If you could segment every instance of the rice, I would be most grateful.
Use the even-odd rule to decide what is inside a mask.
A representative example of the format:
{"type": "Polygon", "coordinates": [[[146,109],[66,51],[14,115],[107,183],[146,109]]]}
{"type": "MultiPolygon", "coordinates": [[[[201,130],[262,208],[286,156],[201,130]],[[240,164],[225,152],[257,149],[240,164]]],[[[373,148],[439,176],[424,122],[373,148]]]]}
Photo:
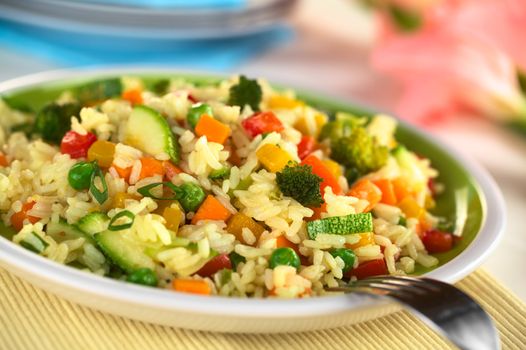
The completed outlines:
{"type": "MultiPolygon", "coordinates": [[[[32,122],[36,116],[11,109],[0,98],[0,148],[8,165],[0,167],[0,217],[6,225],[18,226],[12,241],[61,264],[80,266],[81,270],[106,276],[117,267],[129,274],[129,265],[121,266],[108,256],[107,248],[88,234],[79,233],[83,223],[92,223],[100,235],[115,232],[105,230],[110,221],[124,250],[129,244],[140,258],[140,262],[157,276],[159,288],[171,288],[175,279],[186,279],[205,284],[214,295],[241,297],[269,297],[290,298],[326,295],[325,289],[355,279],[352,269],[376,259],[385,263],[385,274],[411,274],[420,266],[429,268],[441,263],[428,253],[421,238],[423,227],[436,227],[440,219],[427,211],[418,217],[409,217],[406,209],[369,200],[367,194],[345,195],[354,184],[343,175],[347,169],[342,165],[333,170],[334,182],[319,193],[324,203],[318,206],[305,202],[300,192],[318,188],[306,184],[289,197],[276,181],[278,169],[274,169],[258,158],[257,151],[267,144],[276,146],[290,156],[292,167],[301,162],[297,147],[306,135],[318,137],[321,127],[329,123],[326,114],[296,99],[292,91],[275,91],[265,80],[258,80],[263,96],[257,108],[281,126],[252,135],[246,127],[257,115],[254,107],[228,105],[230,88],[239,82],[239,77],[221,81],[216,85],[197,85],[183,79],[171,79],[165,94],[145,90],[145,83],[138,77],[123,77],[121,82],[127,88],[140,89],[144,104],[160,113],[155,122],[166,123],[161,130],[172,130],[177,141],[177,149],[160,148],[156,154],[149,154],[140,136],[130,138],[128,124],[134,105],[122,98],[111,98],[84,106],[77,115],[71,115],[71,130],[79,135],[94,134],[99,140],[113,143],[104,155],[94,155],[103,177],[89,177],[80,190],[72,188],[71,168],[78,162],[91,162],[94,156],[63,154],[58,145],[43,141],[38,135],[28,136],[20,132],[12,132],[13,126],[32,122]],[[372,206],[372,232],[346,231],[321,233],[313,237],[307,225],[307,221],[365,213],[372,206]],[[212,107],[212,117],[230,129],[232,133],[224,144],[210,141],[212,136],[189,127],[186,117],[195,99],[212,107]],[[287,248],[287,254],[297,254],[299,266],[275,265],[277,248],[287,248]],[[344,248],[352,250],[356,257],[352,263],[342,253],[344,248]],[[210,177],[211,172],[225,169],[224,178],[210,177]],[[242,218],[241,227],[235,227],[233,217],[242,218]],[[190,195],[180,186],[197,189],[190,195]],[[112,156],[102,167],[100,158],[112,156]],[[216,200],[212,204],[204,202],[210,196],[216,200]],[[223,268],[207,273],[218,264],[223,268]],[[193,222],[197,214],[201,220],[193,222]]],[[[408,185],[413,203],[423,209],[434,204],[426,181],[439,175],[428,160],[410,152],[407,156],[414,173],[400,164],[390,155],[383,166],[362,176],[359,180],[400,180],[408,185]]],[[[367,133],[389,149],[395,146],[396,120],[379,114],[366,127],[367,133]]],[[[309,155],[323,162],[330,160],[330,143],[327,139],[309,155]]],[[[73,91],[66,91],[54,102],[58,105],[78,99],[73,91]]]]}

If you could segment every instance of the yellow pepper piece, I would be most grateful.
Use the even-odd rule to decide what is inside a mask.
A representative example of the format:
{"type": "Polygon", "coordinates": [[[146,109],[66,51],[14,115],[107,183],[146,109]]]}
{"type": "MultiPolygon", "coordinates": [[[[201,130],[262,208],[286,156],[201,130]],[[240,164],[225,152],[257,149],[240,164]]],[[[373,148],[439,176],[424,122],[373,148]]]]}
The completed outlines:
{"type": "Polygon", "coordinates": [[[271,144],[265,144],[260,148],[256,151],[256,155],[259,161],[268,171],[273,172],[277,172],[283,169],[288,163],[292,161],[291,155],[279,147],[275,145],[271,144]]]}
{"type": "Polygon", "coordinates": [[[164,212],[165,209],[173,206],[177,206],[178,201],[174,200],[161,200],[157,201],[157,208],[152,212],[154,213],[163,216],[164,212]]]}
{"type": "Polygon", "coordinates": [[[163,212],[163,216],[166,221],[166,226],[168,229],[173,231],[177,233],[179,226],[181,222],[182,213],[180,209],[176,206],[172,206],[174,207],[169,207],[165,208],[163,212]]]}
{"type": "Polygon", "coordinates": [[[92,144],[88,150],[88,161],[97,161],[100,167],[109,168],[112,164],[115,152],[115,144],[111,142],[102,140],[97,140],[92,144]]]}
{"type": "Polygon", "coordinates": [[[294,123],[294,128],[301,132],[302,134],[317,137],[322,129],[323,125],[327,123],[328,119],[326,116],[320,113],[316,113],[314,117],[313,123],[309,123],[307,119],[309,117],[304,116],[297,120],[295,124],[294,123]]]}
{"type": "Polygon", "coordinates": [[[419,206],[415,199],[411,197],[407,196],[398,204],[399,208],[400,208],[407,218],[415,218],[419,219],[425,215],[425,209],[419,206]]]}
{"type": "Polygon", "coordinates": [[[259,224],[250,217],[238,212],[229,219],[227,224],[226,231],[236,236],[237,239],[244,244],[247,244],[244,239],[242,233],[242,229],[245,227],[251,230],[251,231],[255,236],[257,241],[262,233],[265,231],[264,227],[259,224]]]}
{"type": "Polygon", "coordinates": [[[351,249],[355,249],[361,247],[375,244],[374,235],[372,232],[367,232],[365,233],[360,233],[360,239],[357,243],[351,244],[346,244],[347,247],[351,249]]]}
{"type": "Polygon", "coordinates": [[[322,160],[322,162],[335,177],[337,180],[342,174],[341,168],[338,163],[332,160],[328,159],[324,160],[322,160]]]}
{"type": "Polygon", "coordinates": [[[425,198],[425,209],[431,209],[435,207],[436,205],[436,203],[432,196],[428,194],[425,198]]]}
{"type": "Polygon", "coordinates": [[[300,106],[302,106],[305,104],[303,102],[286,96],[280,95],[275,95],[271,97],[270,98],[268,102],[268,107],[271,109],[293,109],[300,106]]]}
{"type": "Polygon", "coordinates": [[[125,192],[119,192],[114,195],[113,200],[113,206],[117,208],[124,208],[125,206],[125,201],[130,199],[134,199],[138,200],[140,198],[136,196],[125,192]]]}

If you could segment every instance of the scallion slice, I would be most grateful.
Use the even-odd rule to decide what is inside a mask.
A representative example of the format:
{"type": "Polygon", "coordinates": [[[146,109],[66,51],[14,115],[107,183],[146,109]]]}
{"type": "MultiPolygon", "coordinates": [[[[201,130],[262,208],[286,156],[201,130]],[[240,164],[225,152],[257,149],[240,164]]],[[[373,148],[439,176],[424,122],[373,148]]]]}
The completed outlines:
{"type": "Polygon", "coordinates": [[[115,215],[111,220],[108,226],[108,230],[113,231],[117,231],[126,229],[130,228],[133,224],[135,216],[131,211],[127,210],[123,210],[115,215]],[[129,218],[129,222],[127,222],[123,224],[115,225],[114,223],[119,219],[123,217],[129,218]]]}
{"type": "Polygon", "coordinates": [[[93,162],[95,166],[91,179],[89,191],[93,196],[99,204],[103,204],[108,198],[108,187],[101,169],[98,165],[97,162],[93,162]],[[96,183],[96,178],[100,178],[102,189],[97,188],[96,183]]]}
{"type": "Polygon", "coordinates": [[[145,197],[149,197],[158,200],[175,200],[179,199],[182,194],[181,190],[177,186],[170,182],[157,182],[142,187],[136,190],[138,193],[145,197]],[[159,186],[166,186],[172,190],[173,194],[172,196],[162,196],[160,197],[155,195],[150,191],[159,186]]]}

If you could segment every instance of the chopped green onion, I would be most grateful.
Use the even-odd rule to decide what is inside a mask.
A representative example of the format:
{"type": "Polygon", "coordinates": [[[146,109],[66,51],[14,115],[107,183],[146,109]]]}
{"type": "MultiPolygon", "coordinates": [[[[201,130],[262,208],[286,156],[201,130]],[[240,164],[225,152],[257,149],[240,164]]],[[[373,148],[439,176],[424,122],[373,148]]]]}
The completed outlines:
{"type": "Polygon", "coordinates": [[[91,177],[91,181],[89,191],[97,201],[99,204],[103,204],[108,198],[108,187],[103,174],[101,170],[96,161],[92,164],[94,164],[94,169],[91,177]],[[97,178],[100,178],[102,190],[98,189],[95,182],[97,178]]]}
{"type": "Polygon", "coordinates": [[[182,192],[177,186],[170,182],[157,182],[142,187],[138,189],[137,190],[138,193],[145,197],[149,197],[158,200],[177,200],[182,194],[182,192]],[[172,196],[160,197],[155,195],[151,193],[151,190],[159,186],[166,186],[170,188],[174,193],[174,195],[172,196]]]}
{"type": "Polygon", "coordinates": [[[127,210],[123,210],[115,215],[111,220],[108,226],[108,230],[113,231],[117,231],[126,229],[130,228],[133,224],[135,216],[131,211],[127,210]],[[130,221],[126,223],[118,225],[114,225],[115,222],[122,217],[126,217],[130,219],[130,221]]]}

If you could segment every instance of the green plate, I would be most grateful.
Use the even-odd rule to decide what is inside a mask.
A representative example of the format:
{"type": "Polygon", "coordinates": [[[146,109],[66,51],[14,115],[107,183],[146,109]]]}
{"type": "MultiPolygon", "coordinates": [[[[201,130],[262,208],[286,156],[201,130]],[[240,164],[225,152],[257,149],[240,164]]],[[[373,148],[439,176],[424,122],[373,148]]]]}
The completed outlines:
{"type": "MultiPolygon", "coordinates": [[[[450,252],[435,255],[443,265],[461,253],[474,239],[480,229],[484,219],[484,197],[474,179],[455,158],[447,153],[428,136],[401,122],[396,135],[398,140],[412,150],[430,159],[433,165],[440,173],[438,182],[445,184],[445,192],[438,197],[433,213],[454,221],[455,213],[455,207],[454,194],[457,189],[468,188],[468,218],[464,228],[462,238],[450,252]]],[[[57,98],[62,91],[73,88],[85,82],[87,78],[78,78],[21,88],[4,95],[9,98],[10,103],[38,110],[47,103],[57,98]]],[[[311,105],[332,115],[338,111],[348,112],[366,116],[374,115],[373,110],[350,103],[336,100],[311,93],[297,91],[299,98],[311,105]]],[[[182,74],[147,74],[133,74],[145,80],[146,86],[150,86],[159,80],[174,77],[182,77],[199,84],[213,84],[219,81],[221,77],[216,77],[182,74]]],[[[0,229],[0,234],[9,237],[14,232],[2,225],[0,229]]],[[[430,270],[419,266],[415,272],[419,274],[424,273],[430,270]]]]}

